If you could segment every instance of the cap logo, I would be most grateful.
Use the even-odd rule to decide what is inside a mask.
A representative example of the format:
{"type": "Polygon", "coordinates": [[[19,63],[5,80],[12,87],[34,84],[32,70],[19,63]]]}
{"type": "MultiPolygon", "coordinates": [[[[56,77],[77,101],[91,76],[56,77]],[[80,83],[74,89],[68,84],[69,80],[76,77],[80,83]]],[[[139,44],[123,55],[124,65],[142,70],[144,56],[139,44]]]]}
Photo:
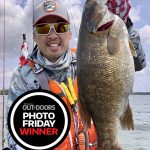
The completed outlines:
{"type": "Polygon", "coordinates": [[[49,12],[51,12],[55,10],[56,8],[56,3],[53,1],[48,1],[44,3],[44,11],[49,12]]]}

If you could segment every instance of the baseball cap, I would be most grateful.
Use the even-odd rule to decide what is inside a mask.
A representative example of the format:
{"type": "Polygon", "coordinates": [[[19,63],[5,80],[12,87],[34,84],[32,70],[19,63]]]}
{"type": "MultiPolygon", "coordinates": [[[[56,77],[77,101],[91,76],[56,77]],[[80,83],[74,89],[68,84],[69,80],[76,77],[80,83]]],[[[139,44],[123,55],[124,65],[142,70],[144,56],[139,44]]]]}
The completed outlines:
{"type": "Polygon", "coordinates": [[[69,22],[69,17],[68,12],[65,6],[64,5],[59,3],[54,0],[48,0],[44,2],[39,4],[34,10],[33,17],[33,26],[35,26],[38,21],[45,17],[52,16],[56,16],[62,18],[64,20],[69,23],[70,21],[69,22]]]}

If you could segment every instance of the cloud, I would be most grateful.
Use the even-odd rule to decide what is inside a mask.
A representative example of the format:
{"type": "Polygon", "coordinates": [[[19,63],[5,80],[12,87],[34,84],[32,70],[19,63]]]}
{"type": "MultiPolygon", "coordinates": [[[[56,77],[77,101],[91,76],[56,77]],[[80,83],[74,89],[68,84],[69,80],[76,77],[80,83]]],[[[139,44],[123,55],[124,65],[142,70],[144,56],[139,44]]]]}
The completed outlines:
{"type": "MultiPolygon", "coordinates": [[[[29,1],[28,5],[27,5],[24,10],[20,5],[16,5],[16,1],[14,0],[9,0],[8,2],[7,0],[6,6],[5,13],[6,11],[5,20],[5,27],[6,31],[5,35],[6,39],[6,52],[7,58],[10,58],[19,56],[19,52],[22,42],[22,36],[21,34],[25,33],[29,34],[29,47],[32,47],[32,26],[31,28],[32,21],[32,17],[28,17],[31,16],[31,1],[29,1]]],[[[2,58],[3,48],[4,34],[4,20],[3,11],[1,15],[0,13],[0,20],[2,20],[1,24],[0,25],[0,30],[3,31],[3,32],[0,32],[0,51],[0,58],[2,58]]],[[[0,10],[3,10],[3,5],[0,5],[0,10]]]]}
{"type": "Polygon", "coordinates": [[[27,0],[16,0],[16,3],[22,7],[23,8],[26,6],[27,0]]]}
{"type": "Polygon", "coordinates": [[[130,13],[129,14],[133,22],[133,23],[137,22],[141,20],[140,14],[140,10],[139,7],[133,8],[132,6],[130,13]]]}
{"type": "MultiPolygon", "coordinates": [[[[4,77],[5,83],[4,81],[5,85],[4,85],[7,90],[8,86],[9,88],[10,80],[15,69],[15,68],[11,70],[10,69],[6,67],[5,70],[5,79],[4,77]]],[[[0,71],[1,69],[0,74],[0,89],[2,89],[3,81],[3,69],[4,68],[0,67],[0,71]]]]}
{"type": "MultiPolygon", "coordinates": [[[[25,33],[27,34],[27,41],[29,49],[29,51],[32,51],[33,47],[32,25],[33,7],[33,2],[32,0],[28,0],[25,7],[24,8],[18,4],[20,0],[16,4],[16,0],[8,0],[6,4],[6,25],[5,23],[6,32],[5,37],[6,35],[6,54],[8,59],[14,57],[19,57],[20,52],[20,48],[22,44],[22,34],[25,33]]],[[[77,41],[74,39],[76,38],[78,34],[79,26],[81,18],[81,14],[82,8],[80,0],[75,0],[77,1],[71,0],[58,0],[62,2],[68,9],[72,24],[71,29],[73,33],[73,39],[71,42],[71,47],[76,47],[77,41]]],[[[3,45],[4,37],[4,33],[2,32],[0,32],[0,59],[2,59],[3,53],[3,49],[4,49],[3,45]]],[[[4,4],[0,5],[0,31],[4,31],[3,17],[3,5],[4,4]]],[[[34,0],[34,7],[35,7],[41,2],[43,2],[43,0],[34,0]]]]}
{"type": "Polygon", "coordinates": [[[71,22],[71,30],[73,34],[72,40],[70,44],[70,47],[77,47],[77,41],[79,30],[81,19],[81,17],[82,13],[81,13],[83,8],[80,0],[75,0],[77,1],[72,0],[68,1],[69,0],[61,0],[65,7],[68,9],[69,15],[71,22]]]}
{"type": "MultiPolygon", "coordinates": [[[[143,48],[145,52],[146,58],[146,66],[143,70],[136,72],[135,73],[135,78],[134,87],[134,91],[149,92],[150,90],[150,83],[149,85],[150,81],[150,59],[149,48],[147,45],[146,47],[144,41],[143,41],[142,41],[143,48]]],[[[143,40],[143,37],[142,39],[143,40]]]]}
{"type": "MultiPolygon", "coordinates": [[[[4,60],[6,61],[5,64],[5,88],[7,89],[9,86],[12,74],[13,74],[14,70],[16,70],[17,66],[18,66],[18,62],[19,58],[17,56],[16,58],[12,58],[8,60],[9,59],[4,60]]],[[[1,63],[0,68],[0,89],[2,89],[3,81],[3,63],[1,59],[0,61],[0,65],[1,63]]]]}
{"type": "Polygon", "coordinates": [[[150,79],[150,68],[149,70],[150,64],[149,50],[150,42],[150,25],[148,24],[146,24],[144,23],[148,21],[143,19],[146,19],[144,18],[145,14],[143,16],[143,12],[142,10],[144,9],[143,5],[138,5],[134,7],[133,6],[130,12],[130,16],[134,24],[135,24],[140,27],[138,27],[138,31],[140,35],[142,46],[145,52],[146,58],[146,64],[147,62],[146,68],[145,68],[141,71],[135,73],[134,92],[135,91],[150,91],[150,85],[149,87],[150,79]]]}
{"type": "Polygon", "coordinates": [[[135,72],[135,76],[134,87],[134,91],[140,92],[144,91],[142,92],[149,92],[150,90],[150,85],[149,87],[150,79],[150,61],[147,61],[147,64],[145,68],[141,71],[135,72]]]}
{"type": "MultiPolygon", "coordinates": [[[[27,34],[27,40],[29,52],[31,52],[33,48],[32,26],[33,10],[33,0],[28,0],[24,8],[23,9],[22,5],[26,0],[22,1],[23,0],[10,0],[6,2],[6,22],[5,26],[6,32],[5,37],[6,35],[6,59],[7,63],[6,66],[7,70],[5,75],[7,83],[6,82],[6,86],[7,88],[10,82],[10,77],[13,71],[8,71],[11,70],[18,65],[18,61],[20,53],[20,49],[22,44],[22,34],[25,33],[27,34]]],[[[76,47],[77,43],[77,39],[80,22],[81,18],[82,6],[83,6],[79,0],[73,1],[75,0],[57,0],[64,4],[67,8],[68,9],[72,24],[71,29],[73,33],[73,37],[71,42],[70,47],[76,47]]],[[[4,32],[3,34],[4,28],[4,19],[3,12],[4,14],[3,7],[3,2],[2,0],[0,7],[0,58],[0,65],[1,63],[0,69],[2,69],[3,48],[4,36],[4,32]]],[[[34,0],[34,7],[35,7],[40,3],[44,1],[42,0],[34,0]]],[[[2,72],[0,72],[0,89],[2,86],[2,72]]]]}
{"type": "Polygon", "coordinates": [[[150,25],[146,24],[145,26],[140,29],[139,30],[139,31],[143,44],[148,45],[150,46],[150,25]]]}

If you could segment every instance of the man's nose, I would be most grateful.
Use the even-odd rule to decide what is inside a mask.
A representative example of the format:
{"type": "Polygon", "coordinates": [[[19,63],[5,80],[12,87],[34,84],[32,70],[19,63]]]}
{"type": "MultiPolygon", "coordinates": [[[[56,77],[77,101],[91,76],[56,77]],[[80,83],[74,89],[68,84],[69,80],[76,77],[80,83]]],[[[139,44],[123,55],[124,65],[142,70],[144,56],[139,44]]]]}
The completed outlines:
{"type": "Polygon", "coordinates": [[[51,29],[51,30],[48,35],[49,40],[50,39],[54,39],[58,37],[58,36],[54,30],[55,29],[51,29]]]}

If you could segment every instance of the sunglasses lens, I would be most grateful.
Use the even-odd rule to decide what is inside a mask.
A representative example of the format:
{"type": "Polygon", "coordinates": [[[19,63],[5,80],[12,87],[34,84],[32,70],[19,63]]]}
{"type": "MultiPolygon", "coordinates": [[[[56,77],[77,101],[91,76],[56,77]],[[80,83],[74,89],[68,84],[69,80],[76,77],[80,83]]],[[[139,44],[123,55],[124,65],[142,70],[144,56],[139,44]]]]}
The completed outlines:
{"type": "Polygon", "coordinates": [[[50,25],[48,24],[41,24],[36,26],[36,30],[37,34],[48,34],[50,29],[50,25]]]}
{"type": "Polygon", "coordinates": [[[64,33],[68,31],[69,25],[66,23],[54,23],[54,27],[56,32],[59,33],[64,33]]]}
{"type": "Polygon", "coordinates": [[[44,24],[40,24],[35,27],[37,34],[43,34],[47,35],[48,34],[50,30],[50,26],[54,26],[51,28],[54,28],[56,32],[56,33],[60,34],[58,33],[64,33],[68,31],[69,27],[70,26],[66,23],[62,23],[58,22],[60,23],[48,24],[49,23],[44,24]]]}

